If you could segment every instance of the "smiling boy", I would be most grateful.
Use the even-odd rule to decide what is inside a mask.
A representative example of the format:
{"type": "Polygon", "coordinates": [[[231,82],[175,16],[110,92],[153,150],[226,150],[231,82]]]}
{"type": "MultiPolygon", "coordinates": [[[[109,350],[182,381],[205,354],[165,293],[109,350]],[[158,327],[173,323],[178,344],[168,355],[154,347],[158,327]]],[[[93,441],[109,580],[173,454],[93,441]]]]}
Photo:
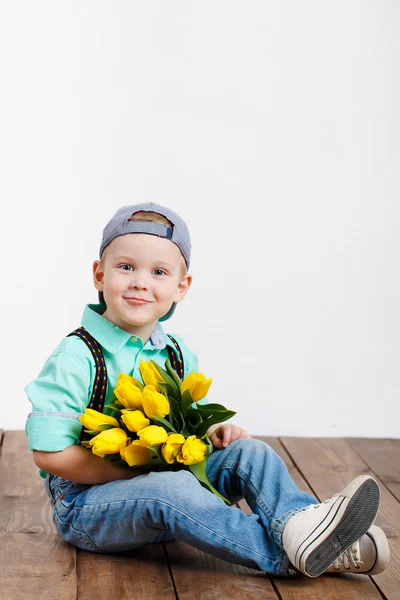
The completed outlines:
{"type": "Polygon", "coordinates": [[[198,370],[197,356],[178,335],[166,334],[160,322],[169,319],[192,285],[192,276],[188,274],[191,248],[189,232],[183,220],[170,209],[153,202],[120,208],[104,229],[99,258],[93,265],[93,282],[99,293],[99,304],[85,306],[81,327],[65,338],[47,360],[39,376],[24,389],[33,406],[26,425],[28,442],[52,503],[54,525],[66,541],[80,548],[99,553],[122,552],[145,544],[178,539],[225,560],[274,574],[287,575],[291,566],[312,578],[352,560],[355,572],[376,573],[384,569],[389,559],[387,541],[381,529],[371,526],[378,512],[380,493],[376,481],[370,476],[356,477],[341,493],[322,503],[296,486],[279,456],[265,443],[253,439],[240,426],[226,423],[214,426],[207,432],[215,449],[207,461],[207,478],[218,491],[233,502],[244,497],[254,513],[249,515],[228,506],[202,486],[188,470],[143,473],[121,468],[95,455],[80,445],[81,426],[79,417],[104,387],[105,403],[109,402],[119,373],[126,373],[140,380],[139,361],[152,359],[163,366],[171,351],[178,351],[185,374],[198,370]],[[104,385],[97,384],[101,373],[104,385]]]}
{"type": "MultiPolygon", "coordinates": [[[[94,262],[93,269],[95,287],[107,298],[107,307],[102,316],[122,329],[141,337],[144,343],[149,339],[159,319],[169,311],[171,304],[180,302],[185,296],[192,282],[192,276],[186,273],[186,265],[179,248],[168,240],[155,235],[138,234],[117,237],[105,249],[101,259],[94,262]]],[[[135,220],[139,222],[139,218],[146,213],[138,212],[135,220]]],[[[146,218],[154,218],[153,212],[146,218]]]]}

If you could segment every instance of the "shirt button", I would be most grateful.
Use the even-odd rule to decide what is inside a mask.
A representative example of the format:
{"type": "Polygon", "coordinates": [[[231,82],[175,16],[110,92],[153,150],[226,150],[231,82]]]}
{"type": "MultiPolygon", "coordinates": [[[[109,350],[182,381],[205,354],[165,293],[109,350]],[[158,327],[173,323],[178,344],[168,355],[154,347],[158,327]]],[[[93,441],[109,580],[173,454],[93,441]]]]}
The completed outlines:
{"type": "Polygon", "coordinates": [[[132,342],[137,342],[137,338],[138,339],[136,336],[132,336],[131,339],[132,342]]]}

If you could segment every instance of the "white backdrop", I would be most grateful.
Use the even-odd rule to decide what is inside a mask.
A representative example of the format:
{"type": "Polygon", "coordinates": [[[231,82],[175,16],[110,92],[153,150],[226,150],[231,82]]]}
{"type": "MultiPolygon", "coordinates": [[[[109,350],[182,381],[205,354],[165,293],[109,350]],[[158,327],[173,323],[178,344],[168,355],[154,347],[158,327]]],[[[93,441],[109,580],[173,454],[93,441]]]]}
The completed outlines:
{"type": "Polygon", "coordinates": [[[91,274],[91,264],[97,257],[103,226],[120,206],[149,200],[168,205],[185,219],[192,234],[192,287],[165,329],[182,335],[199,356],[201,371],[214,378],[208,399],[238,411],[233,421],[254,434],[283,435],[400,437],[399,381],[400,335],[398,262],[400,246],[399,171],[400,143],[399,25],[400,3],[394,1],[202,1],[44,1],[0,0],[0,155],[1,239],[2,387],[0,428],[22,429],[31,406],[23,390],[61,339],[79,325],[85,303],[98,301],[91,274]]]}

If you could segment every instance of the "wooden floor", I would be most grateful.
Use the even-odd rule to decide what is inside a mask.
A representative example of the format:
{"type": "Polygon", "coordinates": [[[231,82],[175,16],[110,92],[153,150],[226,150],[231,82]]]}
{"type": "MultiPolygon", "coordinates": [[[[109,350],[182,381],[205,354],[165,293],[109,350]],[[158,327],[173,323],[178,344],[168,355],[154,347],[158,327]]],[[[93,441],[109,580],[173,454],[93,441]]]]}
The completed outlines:
{"type": "Polygon", "coordinates": [[[259,571],[238,566],[212,557],[180,542],[149,545],[128,553],[103,555],[79,550],[63,541],[55,529],[51,516],[51,506],[27,445],[23,430],[3,433],[0,460],[0,546],[1,550],[0,573],[0,600],[86,600],[137,599],[224,600],[228,599],[303,600],[354,600],[381,599],[400,600],[400,440],[320,438],[259,438],[270,444],[285,461],[292,476],[298,486],[324,500],[342,489],[355,476],[365,473],[373,474],[381,485],[382,501],[376,524],[382,527],[389,539],[391,550],[391,562],[387,571],[372,577],[361,575],[326,575],[313,579],[300,575],[292,579],[269,576],[259,571]]]}

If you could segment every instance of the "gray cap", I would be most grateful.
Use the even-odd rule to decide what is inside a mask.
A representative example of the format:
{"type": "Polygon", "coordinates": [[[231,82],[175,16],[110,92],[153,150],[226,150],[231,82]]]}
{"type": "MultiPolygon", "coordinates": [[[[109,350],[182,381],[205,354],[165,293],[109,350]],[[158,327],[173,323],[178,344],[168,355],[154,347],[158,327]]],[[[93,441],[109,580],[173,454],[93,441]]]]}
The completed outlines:
{"type": "MultiPolygon", "coordinates": [[[[170,209],[152,202],[122,207],[118,210],[103,230],[102,240],[99,253],[100,259],[106,247],[117,237],[131,233],[142,233],[156,235],[170,240],[178,246],[186,262],[187,269],[189,270],[191,246],[189,231],[184,221],[174,212],[170,209]],[[140,211],[146,211],[159,213],[173,223],[173,228],[151,221],[130,221],[132,214],[140,211]]],[[[175,310],[176,303],[173,303],[170,309],[159,321],[164,321],[171,317],[175,310]]],[[[99,303],[105,303],[103,293],[99,291],[99,303]]]]}

